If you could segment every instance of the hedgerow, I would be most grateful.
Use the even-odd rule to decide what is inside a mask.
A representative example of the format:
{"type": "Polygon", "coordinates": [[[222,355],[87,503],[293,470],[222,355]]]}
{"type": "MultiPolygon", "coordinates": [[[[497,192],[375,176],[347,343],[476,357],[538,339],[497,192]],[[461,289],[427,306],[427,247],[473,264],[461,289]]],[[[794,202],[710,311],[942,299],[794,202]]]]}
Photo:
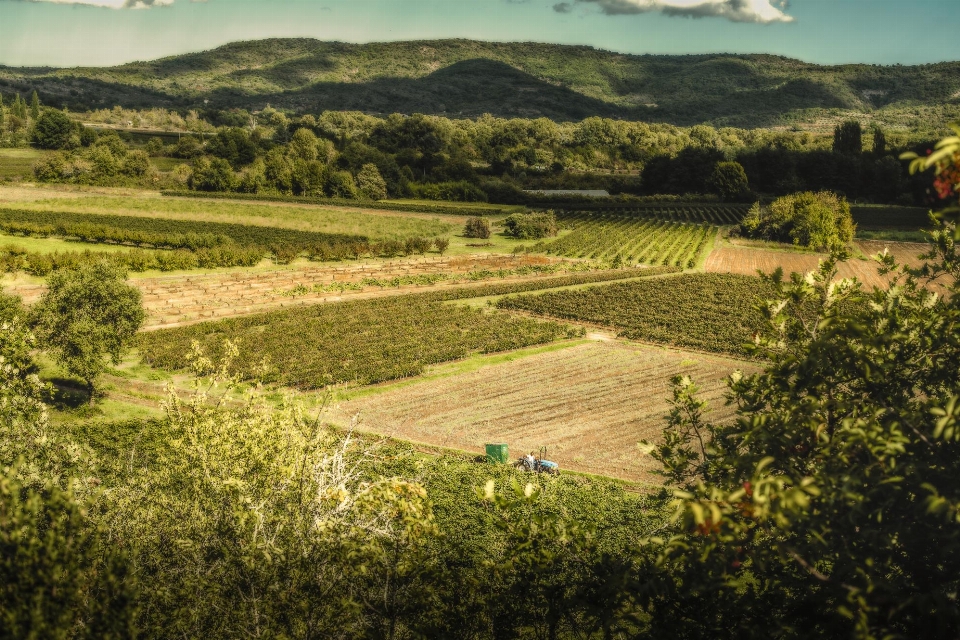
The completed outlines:
{"type": "Polygon", "coordinates": [[[264,380],[304,389],[312,389],[335,383],[371,384],[420,374],[426,365],[464,358],[470,354],[505,351],[577,335],[578,331],[561,324],[487,313],[465,307],[441,304],[441,300],[428,294],[318,305],[141,334],[138,346],[146,361],[157,367],[175,370],[184,368],[194,340],[212,354],[218,355],[226,338],[242,343],[242,356],[237,362],[238,369],[245,378],[254,377],[265,358],[272,368],[264,380]]]}
{"type": "Polygon", "coordinates": [[[504,298],[497,303],[498,308],[521,310],[545,316],[600,324],[618,329],[621,337],[741,356],[747,353],[743,347],[763,327],[764,317],[754,306],[758,301],[772,297],[773,289],[770,284],[756,277],[728,274],[685,274],[675,277],[616,283],[583,289],[504,298]]]}

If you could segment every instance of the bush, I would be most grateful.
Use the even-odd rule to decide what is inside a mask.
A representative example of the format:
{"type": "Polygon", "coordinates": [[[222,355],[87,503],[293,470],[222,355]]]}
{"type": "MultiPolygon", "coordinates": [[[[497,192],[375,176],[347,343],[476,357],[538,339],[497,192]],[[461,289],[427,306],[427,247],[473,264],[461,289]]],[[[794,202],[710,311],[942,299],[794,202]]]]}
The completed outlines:
{"type": "Polygon", "coordinates": [[[855,227],[847,200],[830,192],[804,192],[779,198],[768,206],[754,205],[741,223],[740,229],[742,234],[748,237],[787,242],[821,251],[843,248],[853,239],[855,227]]]}
{"type": "Polygon", "coordinates": [[[520,239],[539,239],[557,235],[558,227],[554,211],[547,211],[542,213],[514,214],[506,218],[504,223],[507,235],[520,239]]]}
{"type": "Polygon", "coordinates": [[[486,219],[481,217],[471,217],[466,222],[463,233],[464,237],[469,238],[488,239],[491,234],[490,222],[486,219]]]}

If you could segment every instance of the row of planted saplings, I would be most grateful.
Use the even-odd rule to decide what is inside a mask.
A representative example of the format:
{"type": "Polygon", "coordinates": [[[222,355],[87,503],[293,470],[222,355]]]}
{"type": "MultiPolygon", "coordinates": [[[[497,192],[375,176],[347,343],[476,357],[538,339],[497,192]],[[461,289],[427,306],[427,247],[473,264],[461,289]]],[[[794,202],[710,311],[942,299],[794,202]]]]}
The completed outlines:
{"type": "Polygon", "coordinates": [[[137,249],[116,252],[82,251],[32,252],[15,245],[10,245],[0,249],[0,270],[7,273],[22,272],[42,277],[56,271],[74,269],[106,260],[133,272],[156,270],[167,272],[172,271],[225,267],[254,266],[260,262],[264,255],[264,249],[227,245],[195,250],[148,251],[137,249]]]}
{"type": "MultiPolygon", "coordinates": [[[[111,252],[85,250],[79,251],[33,252],[13,244],[0,248],[0,271],[8,273],[22,272],[42,277],[59,270],[71,269],[106,260],[135,272],[155,270],[163,272],[232,267],[253,267],[264,258],[268,250],[260,247],[223,243],[208,247],[185,249],[150,251],[139,249],[111,252]]],[[[435,251],[441,255],[448,249],[449,239],[414,237],[405,241],[391,240],[380,242],[328,242],[315,244],[306,248],[299,244],[276,244],[268,248],[277,264],[287,264],[302,254],[315,261],[339,261],[367,257],[381,257],[388,258],[412,255],[424,255],[429,251],[435,251]]]]}
{"type": "Polygon", "coordinates": [[[425,255],[432,250],[442,256],[449,247],[449,240],[445,238],[410,237],[405,240],[386,240],[378,242],[359,241],[347,242],[325,242],[313,244],[305,249],[297,245],[285,244],[274,244],[270,248],[274,260],[279,264],[287,264],[304,254],[311,260],[324,262],[333,261],[341,261],[351,259],[358,260],[365,257],[376,258],[390,258],[414,255],[425,255]]]}

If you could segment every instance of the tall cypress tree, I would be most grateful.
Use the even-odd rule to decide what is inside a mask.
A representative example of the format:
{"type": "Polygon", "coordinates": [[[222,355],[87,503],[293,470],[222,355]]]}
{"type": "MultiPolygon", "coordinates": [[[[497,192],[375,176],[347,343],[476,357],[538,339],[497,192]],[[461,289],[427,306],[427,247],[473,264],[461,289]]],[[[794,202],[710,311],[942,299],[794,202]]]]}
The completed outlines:
{"type": "Polygon", "coordinates": [[[862,153],[862,129],[861,124],[857,121],[847,121],[835,127],[833,149],[834,152],[848,155],[857,156],[862,153]]]}
{"type": "Polygon", "coordinates": [[[5,111],[2,94],[0,94],[0,138],[3,134],[5,129],[5,117],[4,111],[5,111]]]}
{"type": "Polygon", "coordinates": [[[875,127],[873,134],[873,154],[880,157],[886,153],[886,140],[885,135],[879,127],[875,127]]]}
{"type": "Polygon", "coordinates": [[[39,118],[40,112],[40,104],[38,95],[36,90],[34,90],[32,95],[30,109],[30,115],[34,122],[39,118]]]}

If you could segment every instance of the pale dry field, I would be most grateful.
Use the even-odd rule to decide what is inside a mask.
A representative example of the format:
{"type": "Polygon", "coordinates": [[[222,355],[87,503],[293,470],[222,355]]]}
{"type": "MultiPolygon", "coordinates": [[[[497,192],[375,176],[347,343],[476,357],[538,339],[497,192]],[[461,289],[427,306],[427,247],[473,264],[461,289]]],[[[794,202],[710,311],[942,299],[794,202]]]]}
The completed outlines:
{"type": "Polygon", "coordinates": [[[651,472],[657,463],[637,445],[642,439],[657,440],[665,425],[673,375],[688,374],[702,388],[702,397],[711,403],[713,420],[729,420],[734,412],[723,403],[727,376],[736,369],[754,369],[755,365],[729,359],[609,340],[600,340],[484,366],[466,373],[431,379],[429,372],[423,381],[387,386],[383,391],[342,402],[331,410],[334,422],[346,425],[359,413],[358,428],[387,436],[481,453],[486,442],[506,442],[512,459],[541,446],[549,446],[549,456],[563,468],[637,481],[659,481],[651,472]]]}
{"type": "MultiPolygon", "coordinates": [[[[414,293],[454,287],[479,287],[495,283],[524,281],[563,276],[563,272],[526,276],[489,277],[473,282],[454,279],[471,272],[504,270],[571,261],[540,256],[512,255],[480,255],[471,256],[415,257],[386,260],[321,264],[311,263],[264,271],[232,270],[222,273],[195,273],[133,278],[129,282],[141,291],[147,316],[144,328],[148,330],[174,327],[203,321],[240,316],[294,306],[414,293]],[[384,287],[365,285],[357,290],[317,292],[314,285],[332,286],[336,283],[358,284],[365,279],[390,280],[396,278],[426,276],[442,273],[451,279],[433,284],[406,284],[384,287]],[[304,295],[288,295],[297,287],[305,287],[304,295]]],[[[8,278],[3,281],[5,292],[21,297],[27,305],[36,302],[47,288],[35,278],[8,278]]]]}
{"type": "MultiPolygon", "coordinates": [[[[707,258],[704,269],[708,272],[756,275],[758,270],[771,274],[777,267],[781,267],[787,276],[792,272],[804,273],[817,269],[819,261],[825,259],[826,255],[733,246],[723,246],[715,249],[707,258]]],[[[921,263],[917,256],[926,250],[927,245],[916,243],[877,241],[857,241],[857,245],[865,256],[872,256],[882,252],[886,248],[900,263],[915,267],[921,263]]],[[[872,260],[852,259],[838,266],[838,276],[845,278],[855,278],[868,287],[886,285],[886,279],[877,273],[878,263],[872,260]]]]}

